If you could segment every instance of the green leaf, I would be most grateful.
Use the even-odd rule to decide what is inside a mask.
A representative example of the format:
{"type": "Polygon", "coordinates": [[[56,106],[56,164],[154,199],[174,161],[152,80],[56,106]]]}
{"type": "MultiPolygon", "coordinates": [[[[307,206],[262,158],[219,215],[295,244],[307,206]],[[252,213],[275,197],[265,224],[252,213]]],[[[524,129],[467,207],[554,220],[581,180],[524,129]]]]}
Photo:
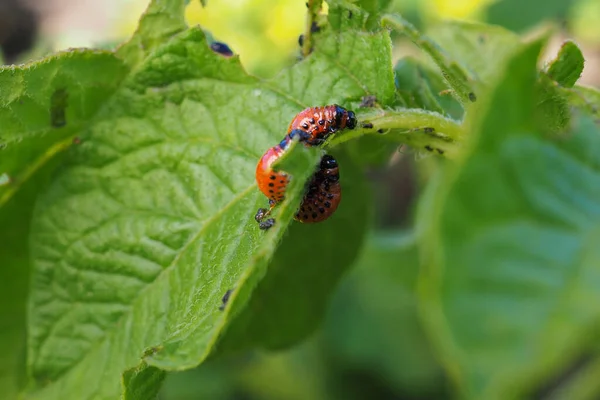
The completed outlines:
{"type": "Polygon", "coordinates": [[[141,18],[136,31],[127,43],[123,44],[117,51],[116,54],[125,61],[127,65],[133,68],[137,66],[156,49],[172,37],[186,29],[187,25],[185,21],[184,13],[187,1],[183,0],[152,0],[141,18]]]}
{"type": "Polygon", "coordinates": [[[41,168],[51,159],[70,145],[75,134],[83,130],[101,106],[115,91],[126,72],[122,63],[110,53],[91,50],[72,50],[25,66],[0,67],[0,86],[2,90],[0,101],[0,175],[5,177],[0,184],[0,207],[4,204],[41,168]]]}
{"type": "Polygon", "coordinates": [[[431,59],[439,69],[442,75],[446,81],[452,93],[459,102],[465,106],[471,102],[476,101],[476,96],[464,71],[450,58],[445,54],[434,40],[418,31],[412,24],[398,15],[387,15],[382,18],[382,26],[394,29],[405,35],[422,50],[431,57],[431,59]]]}
{"type": "Polygon", "coordinates": [[[494,24],[500,25],[508,29],[515,31],[522,31],[548,19],[562,19],[569,15],[569,11],[577,1],[573,0],[532,0],[525,2],[518,0],[503,0],[491,3],[487,11],[487,21],[494,24]]]}
{"type": "Polygon", "coordinates": [[[510,61],[504,75],[490,95],[491,104],[478,122],[473,122],[475,138],[470,150],[460,162],[444,170],[429,188],[419,211],[424,272],[420,278],[424,314],[430,336],[435,339],[441,357],[465,397],[490,399],[521,398],[540,378],[549,374],[594,339],[590,334],[600,319],[597,304],[599,300],[598,248],[600,208],[600,166],[596,155],[600,147],[600,134],[590,121],[582,120],[574,132],[565,136],[548,135],[538,131],[531,115],[536,104],[536,65],[541,43],[535,42],[521,49],[510,61]]]}
{"type": "Polygon", "coordinates": [[[433,26],[426,32],[444,51],[452,61],[458,65],[462,71],[465,71],[469,80],[476,82],[479,90],[486,87],[496,79],[497,75],[503,71],[505,61],[518,49],[521,42],[519,37],[510,31],[497,26],[475,23],[452,21],[447,21],[433,26]]]}
{"type": "Polygon", "coordinates": [[[548,132],[561,132],[565,130],[571,120],[571,105],[568,100],[568,96],[561,89],[557,84],[544,74],[540,74],[537,85],[537,92],[538,102],[536,106],[536,114],[534,120],[536,120],[540,128],[548,132]]]}
{"type": "Polygon", "coordinates": [[[268,269],[269,273],[258,285],[246,309],[232,323],[218,347],[218,351],[232,351],[257,346],[274,349],[290,346],[314,331],[322,320],[330,294],[337,283],[356,257],[361,246],[370,221],[368,187],[362,171],[343,153],[333,153],[340,166],[340,179],[342,190],[342,200],[336,213],[326,221],[318,225],[306,224],[293,224],[281,245],[277,250],[268,269]],[[343,249],[338,245],[343,242],[343,249]]]}
{"type": "MultiPolygon", "coordinates": [[[[340,98],[353,100],[358,104],[363,96],[373,95],[381,105],[392,105],[394,100],[394,80],[391,59],[391,40],[388,32],[368,32],[347,28],[339,32],[331,26],[326,26],[315,40],[313,53],[303,61],[280,74],[272,83],[282,94],[308,106],[332,104],[340,98]]],[[[348,20],[342,7],[329,13],[329,20],[332,24],[339,20],[348,20]]]]}
{"type": "Polygon", "coordinates": [[[358,0],[356,4],[363,9],[369,14],[368,19],[366,24],[367,28],[372,30],[380,27],[379,19],[382,13],[390,6],[391,0],[358,0]]]}
{"type": "Polygon", "coordinates": [[[123,377],[123,394],[121,398],[123,400],[145,400],[157,398],[159,390],[166,375],[166,372],[155,367],[149,366],[143,362],[140,365],[124,372],[123,377]]]}
{"type": "Polygon", "coordinates": [[[324,331],[326,348],[333,353],[333,358],[346,369],[371,370],[397,390],[421,397],[425,394],[435,395],[442,382],[442,370],[433,357],[430,345],[419,320],[416,287],[419,266],[416,242],[413,233],[379,233],[370,237],[356,265],[335,294],[324,331]]]}
{"type": "MultiPolygon", "coordinates": [[[[82,141],[49,190],[39,201],[31,241],[35,268],[29,310],[29,367],[37,385],[33,398],[113,398],[118,394],[121,374],[143,361],[162,370],[192,368],[204,360],[227,324],[242,311],[256,285],[272,271],[265,269],[296,209],[306,179],[312,172],[320,155],[297,146],[291,155],[289,172],[294,176],[285,202],[275,210],[276,225],[266,233],[259,230],[253,218],[257,208],[268,203],[254,183],[255,165],[264,151],[280,141],[290,120],[307,105],[339,103],[371,94],[390,102],[394,95],[389,35],[385,32],[374,34],[350,30],[340,34],[326,28],[310,57],[268,83],[246,75],[237,58],[226,59],[211,52],[201,30],[194,28],[177,35],[155,48],[134,70],[89,124],[82,141]],[[233,288],[227,307],[221,312],[223,294],[233,288]],[[356,62],[373,53],[372,63],[356,62]]],[[[327,279],[311,290],[303,287],[295,299],[297,307],[310,310],[316,300],[323,302],[352,257],[351,251],[327,279]]],[[[295,318],[306,322],[306,332],[281,332],[289,343],[315,327],[317,317],[285,314],[292,325],[295,318]]],[[[276,270],[277,277],[267,281],[285,293],[296,281],[276,270]]],[[[310,263],[289,273],[316,276],[322,266],[310,263]]],[[[263,339],[247,336],[249,344],[263,339]]],[[[297,223],[292,229],[310,229],[297,223]]],[[[363,216],[358,215],[355,223],[361,225],[363,216]]]]}
{"type": "Polygon", "coordinates": [[[569,88],[573,87],[576,82],[580,77],[583,71],[585,61],[582,53],[578,46],[573,41],[566,41],[561,47],[556,59],[551,62],[547,70],[548,76],[562,86],[569,88]]]}
{"type": "Polygon", "coordinates": [[[600,126],[600,91],[596,88],[577,85],[570,89],[564,89],[563,93],[568,97],[570,103],[589,116],[591,116],[600,126]]]}
{"type": "Polygon", "coordinates": [[[448,95],[443,94],[448,88],[441,75],[415,59],[411,57],[405,57],[398,61],[394,69],[396,86],[397,92],[401,98],[406,108],[421,108],[427,110],[434,111],[444,115],[448,115],[457,120],[461,119],[463,115],[463,111],[460,105],[455,99],[448,95]]]}
{"type": "Polygon", "coordinates": [[[31,216],[35,199],[39,190],[47,185],[53,171],[59,163],[61,157],[57,157],[25,183],[19,192],[6,203],[0,210],[0,277],[0,354],[0,392],[5,399],[17,398],[19,392],[25,384],[26,350],[26,307],[30,268],[28,252],[28,239],[31,216]]]}

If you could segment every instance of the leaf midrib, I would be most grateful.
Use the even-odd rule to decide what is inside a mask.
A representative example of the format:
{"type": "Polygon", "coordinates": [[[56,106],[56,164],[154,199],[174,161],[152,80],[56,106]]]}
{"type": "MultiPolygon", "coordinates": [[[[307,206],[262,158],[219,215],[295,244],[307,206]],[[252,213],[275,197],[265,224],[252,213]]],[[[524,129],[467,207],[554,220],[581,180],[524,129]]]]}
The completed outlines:
{"type": "MultiPolygon", "coordinates": [[[[255,183],[253,183],[233,198],[221,209],[208,219],[196,233],[192,235],[190,239],[183,245],[171,263],[158,274],[154,280],[146,285],[130,303],[128,309],[114,323],[113,328],[105,330],[101,339],[96,341],[96,343],[89,348],[79,360],[68,368],[64,369],[60,375],[56,379],[60,379],[66,375],[69,371],[76,369],[81,362],[98,348],[110,337],[110,333],[120,326],[125,325],[121,322],[130,316],[131,310],[135,307],[135,303],[149,290],[153,287],[155,283],[171,272],[178,264],[181,257],[190,246],[203,236],[201,235],[225,214],[229,209],[242,200],[257,187],[255,183]]],[[[218,329],[223,329],[220,325],[218,329]]]]}

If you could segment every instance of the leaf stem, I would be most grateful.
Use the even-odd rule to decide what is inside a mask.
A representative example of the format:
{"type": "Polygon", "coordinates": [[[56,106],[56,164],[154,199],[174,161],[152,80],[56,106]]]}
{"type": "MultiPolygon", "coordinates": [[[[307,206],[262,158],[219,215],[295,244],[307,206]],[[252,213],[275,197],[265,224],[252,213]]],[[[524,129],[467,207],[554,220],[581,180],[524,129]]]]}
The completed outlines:
{"type": "Polygon", "coordinates": [[[312,51],[312,42],[313,24],[316,19],[317,15],[321,9],[322,5],[322,0],[308,0],[306,4],[308,9],[307,13],[305,31],[303,37],[302,49],[302,53],[303,57],[307,57],[312,51]]]}
{"type": "Polygon", "coordinates": [[[339,135],[335,135],[326,145],[332,147],[367,134],[377,134],[384,135],[388,139],[420,148],[435,149],[440,153],[451,157],[455,155],[461,143],[464,133],[461,123],[437,113],[418,109],[398,109],[394,110],[382,110],[358,115],[359,123],[357,129],[345,131],[339,135]]]}
{"type": "Polygon", "coordinates": [[[408,38],[430,56],[441,72],[451,89],[452,93],[461,104],[465,105],[476,100],[476,96],[472,89],[468,83],[466,75],[459,65],[454,62],[448,61],[445,56],[434,41],[422,34],[409,22],[405,20],[399,15],[386,15],[382,17],[381,23],[383,27],[396,30],[401,33],[405,34],[408,38]]]}

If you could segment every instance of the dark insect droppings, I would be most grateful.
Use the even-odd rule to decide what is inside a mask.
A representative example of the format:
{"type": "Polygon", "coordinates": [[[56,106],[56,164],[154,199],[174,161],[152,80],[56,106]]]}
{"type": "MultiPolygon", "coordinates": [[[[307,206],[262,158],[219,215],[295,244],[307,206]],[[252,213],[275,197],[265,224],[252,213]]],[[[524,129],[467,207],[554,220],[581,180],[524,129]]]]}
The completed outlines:
{"type": "Polygon", "coordinates": [[[477,99],[476,95],[472,92],[471,91],[468,95],[469,99],[471,102],[475,102],[477,99]]]}
{"type": "Polygon", "coordinates": [[[50,112],[51,118],[50,122],[52,127],[59,128],[65,126],[67,122],[66,119],[66,109],[68,105],[68,91],[64,88],[59,88],[54,91],[51,97],[50,102],[50,112]]]}
{"type": "Polygon", "coordinates": [[[373,128],[373,124],[371,123],[365,123],[361,126],[366,129],[370,129],[373,128]]]}
{"type": "Polygon", "coordinates": [[[271,228],[275,223],[275,219],[271,218],[259,223],[259,228],[262,230],[267,230],[271,228]]]}

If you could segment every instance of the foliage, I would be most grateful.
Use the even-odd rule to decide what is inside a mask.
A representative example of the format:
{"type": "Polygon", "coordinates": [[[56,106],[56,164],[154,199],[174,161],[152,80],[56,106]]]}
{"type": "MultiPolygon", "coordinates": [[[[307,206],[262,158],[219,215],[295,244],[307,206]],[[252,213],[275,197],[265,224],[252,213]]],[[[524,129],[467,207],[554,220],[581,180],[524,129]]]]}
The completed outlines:
{"type": "Polygon", "coordinates": [[[23,398],[138,399],[155,397],[167,372],[191,369],[210,359],[217,362],[229,354],[255,349],[280,349],[299,343],[318,328],[337,283],[358,258],[361,273],[388,282],[390,314],[376,315],[385,302],[368,309],[373,325],[390,318],[396,331],[365,335],[353,319],[342,319],[327,331],[344,340],[325,339],[349,360],[371,363],[371,354],[384,342],[393,356],[414,360],[402,374],[390,358],[381,368],[395,382],[443,379],[428,342],[453,382],[456,393],[467,398],[508,398],[528,396],[586,351],[595,361],[600,292],[597,245],[600,193],[598,91],[575,84],[583,68],[584,56],[573,42],[567,42],[550,66],[539,71],[537,61],[548,35],[527,42],[502,28],[480,24],[441,23],[424,35],[399,16],[382,14],[389,1],[328,1],[328,16],[310,14],[322,23],[319,31],[305,37],[306,58],[267,81],[246,74],[237,57],[227,58],[212,52],[201,29],[184,25],[184,0],[153,0],[133,37],[115,51],[73,50],[25,65],[0,68],[0,226],[2,351],[1,382],[9,396],[20,391],[23,398]],[[279,166],[294,176],[284,202],[275,209],[276,225],[267,232],[259,231],[253,216],[267,202],[254,183],[255,164],[265,150],[280,141],[291,118],[305,107],[336,103],[356,111],[360,124],[354,131],[342,132],[325,145],[339,159],[344,200],[333,218],[315,226],[292,223],[293,214],[322,151],[297,145],[279,166]],[[401,143],[441,159],[422,199],[411,244],[377,237],[360,253],[371,225],[372,209],[365,169],[386,160],[401,143]],[[406,58],[393,65],[388,27],[402,33],[423,50],[430,60],[406,58]],[[402,302],[397,292],[407,293],[411,306],[404,311],[391,306],[402,302]]]}

